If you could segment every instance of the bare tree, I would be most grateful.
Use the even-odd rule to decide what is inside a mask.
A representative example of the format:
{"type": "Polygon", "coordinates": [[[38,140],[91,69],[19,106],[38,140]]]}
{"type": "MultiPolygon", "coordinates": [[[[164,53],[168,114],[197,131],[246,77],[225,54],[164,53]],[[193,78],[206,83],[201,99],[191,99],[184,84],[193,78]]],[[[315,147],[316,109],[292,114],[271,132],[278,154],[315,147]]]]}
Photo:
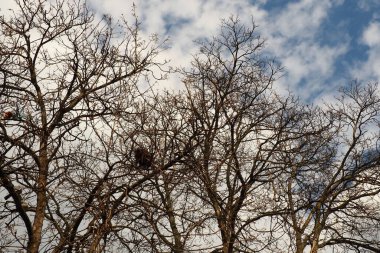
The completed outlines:
{"type": "MultiPolygon", "coordinates": [[[[0,95],[0,109],[4,114],[0,124],[1,155],[0,166],[0,174],[2,186],[11,197],[1,204],[2,221],[1,226],[2,236],[13,237],[7,244],[11,247],[26,249],[30,252],[37,252],[61,236],[58,246],[72,242],[72,238],[76,233],[95,193],[104,186],[100,183],[108,177],[107,173],[99,179],[85,203],[73,224],[62,218],[63,213],[70,214],[61,204],[61,196],[55,196],[55,189],[66,180],[72,180],[83,175],[75,175],[75,164],[70,160],[91,137],[90,123],[95,121],[100,116],[119,114],[118,97],[123,96],[127,99],[139,95],[136,85],[138,78],[160,64],[153,61],[159,50],[155,40],[146,41],[139,37],[139,23],[129,24],[124,19],[115,23],[109,15],[98,20],[82,1],[58,1],[53,4],[48,1],[26,1],[16,0],[17,8],[8,16],[0,16],[0,74],[1,78],[0,95]],[[52,228],[60,233],[47,233],[52,228]]],[[[91,150],[87,150],[87,156],[94,156],[91,150]]]]}
{"type": "Polygon", "coordinates": [[[315,252],[333,247],[338,251],[380,252],[379,224],[379,167],[378,134],[380,101],[376,84],[360,85],[356,83],[342,90],[341,97],[323,107],[307,106],[292,96],[280,96],[272,86],[281,71],[280,66],[261,53],[265,42],[257,35],[255,23],[246,25],[234,16],[222,22],[220,33],[211,39],[199,41],[200,51],[194,56],[191,69],[178,69],[186,88],[179,93],[151,90],[151,81],[160,76],[164,62],[155,60],[161,48],[156,37],[142,38],[139,33],[140,25],[132,11],[133,24],[122,18],[116,22],[107,14],[100,17],[91,12],[82,1],[15,0],[18,7],[0,19],[0,251],[59,252],[185,252],[315,252]]]}
{"type": "Polygon", "coordinates": [[[378,195],[380,191],[379,178],[378,172],[380,159],[378,147],[378,124],[380,108],[378,93],[376,85],[362,85],[355,83],[342,90],[342,95],[335,104],[328,105],[326,109],[312,110],[299,119],[298,130],[293,139],[285,145],[278,159],[284,162],[284,169],[288,176],[278,178],[279,196],[283,192],[282,198],[289,209],[284,218],[285,227],[288,231],[291,252],[304,252],[308,250],[313,253],[320,249],[332,246],[345,252],[350,249],[359,252],[367,250],[377,253],[380,249],[380,244],[378,230],[380,223],[378,195]]]}
{"type": "Polygon", "coordinates": [[[195,171],[198,179],[194,183],[193,194],[202,200],[209,215],[214,221],[208,232],[218,239],[212,244],[213,252],[255,252],[275,243],[275,238],[268,232],[276,229],[274,224],[265,227],[260,224],[282,210],[273,200],[269,184],[280,171],[272,159],[277,152],[292,124],[292,107],[296,106],[295,101],[280,98],[271,87],[279,70],[275,63],[259,55],[264,43],[255,33],[256,25],[244,26],[238,19],[232,18],[223,22],[220,34],[212,40],[201,42],[200,53],[194,58],[192,70],[184,72],[187,94],[196,123],[203,140],[199,148],[194,154],[188,168],[195,171]]]}
{"type": "MultiPolygon", "coordinates": [[[[128,248],[132,252],[145,252],[151,249],[155,252],[166,252],[167,250],[175,252],[183,252],[188,230],[181,231],[175,220],[181,217],[181,223],[183,227],[185,221],[192,224],[193,218],[186,221],[187,213],[182,210],[187,199],[182,199],[182,205],[172,199],[174,194],[178,198],[183,198],[184,196],[180,186],[187,185],[182,179],[186,178],[186,173],[182,171],[181,166],[189,155],[195,148],[199,142],[196,132],[191,131],[191,121],[189,112],[186,108],[187,101],[181,99],[180,95],[165,94],[155,96],[136,107],[145,112],[135,114],[133,124],[128,127],[128,122],[133,122],[125,118],[120,118],[117,123],[121,127],[116,127],[111,138],[122,145],[110,145],[121,149],[128,147],[124,156],[131,161],[131,168],[122,179],[124,185],[136,185],[135,189],[129,186],[127,197],[129,207],[125,211],[131,215],[122,214],[115,223],[124,225],[116,232],[119,243],[128,248]],[[135,156],[127,153],[137,147],[142,147],[151,154],[153,163],[147,168],[136,165],[135,156]],[[135,245],[137,240],[139,245],[135,245]]],[[[114,149],[113,153],[120,152],[114,149]]]]}

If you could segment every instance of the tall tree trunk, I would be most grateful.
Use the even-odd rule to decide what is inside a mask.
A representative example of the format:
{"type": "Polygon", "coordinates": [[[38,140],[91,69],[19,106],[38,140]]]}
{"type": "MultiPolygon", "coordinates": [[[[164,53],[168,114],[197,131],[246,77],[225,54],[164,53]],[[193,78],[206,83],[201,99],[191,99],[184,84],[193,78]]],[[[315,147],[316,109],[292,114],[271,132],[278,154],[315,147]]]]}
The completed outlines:
{"type": "Polygon", "coordinates": [[[33,236],[29,239],[28,248],[28,253],[38,253],[41,242],[42,236],[42,231],[44,219],[45,211],[47,203],[46,191],[48,172],[48,164],[47,145],[47,141],[43,139],[40,144],[39,167],[39,173],[37,183],[37,194],[36,192],[37,201],[36,210],[33,225],[33,236]]]}
{"type": "Polygon", "coordinates": [[[310,253],[317,253],[319,248],[318,245],[318,240],[314,240],[312,244],[312,247],[310,253]]]}

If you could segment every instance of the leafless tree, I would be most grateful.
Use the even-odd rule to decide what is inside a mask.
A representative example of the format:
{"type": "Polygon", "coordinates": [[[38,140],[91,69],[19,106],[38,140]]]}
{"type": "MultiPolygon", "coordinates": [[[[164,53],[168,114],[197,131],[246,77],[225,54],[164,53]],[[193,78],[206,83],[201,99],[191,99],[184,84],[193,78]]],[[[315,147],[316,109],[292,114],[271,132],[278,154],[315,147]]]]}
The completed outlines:
{"type": "Polygon", "coordinates": [[[189,163],[189,169],[194,170],[197,176],[193,193],[205,204],[205,211],[213,221],[208,233],[215,238],[214,243],[206,245],[214,252],[255,252],[275,243],[276,238],[269,231],[273,232],[276,228],[276,223],[262,225],[271,218],[282,211],[282,207],[276,205],[271,195],[270,183],[280,171],[272,160],[290,130],[293,119],[292,109],[297,104],[291,99],[283,99],[272,89],[272,85],[280,69],[275,63],[260,55],[264,43],[255,32],[256,25],[245,26],[234,17],[223,22],[220,34],[210,41],[200,42],[200,52],[194,59],[192,69],[183,73],[194,119],[202,137],[202,142],[189,163]]]}
{"type": "MultiPolygon", "coordinates": [[[[123,113],[128,106],[119,107],[120,96],[126,101],[139,95],[136,83],[139,77],[147,74],[160,64],[153,59],[160,50],[155,40],[143,40],[139,34],[139,22],[130,24],[125,20],[114,22],[110,16],[104,16],[98,20],[82,1],[40,1],[16,0],[17,9],[11,10],[11,14],[0,17],[0,109],[5,114],[0,123],[1,156],[0,165],[1,186],[12,198],[1,202],[1,236],[8,238],[4,246],[35,252],[52,249],[53,242],[58,241],[56,251],[62,250],[68,245],[70,253],[74,238],[81,229],[82,221],[100,192],[106,187],[103,183],[110,175],[112,168],[98,178],[88,195],[83,198],[74,191],[63,192],[58,190],[62,184],[71,188],[89,173],[97,174],[96,163],[80,157],[83,145],[90,148],[91,130],[97,119],[123,113]],[[84,200],[83,205],[63,206],[65,199],[70,198],[84,200]],[[77,169],[79,164],[90,168],[89,172],[77,169]],[[73,184],[63,184],[69,181],[73,184]]],[[[88,148],[84,156],[104,155],[88,148]]],[[[107,196],[102,196],[98,203],[105,203],[107,196]]]]}
{"type": "Polygon", "coordinates": [[[287,173],[285,177],[279,177],[277,183],[280,197],[290,210],[283,216],[289,239],[291,252],[316,252],[320,249],[333,246],[335,250],[345,252],[349,250],[378,252],[380,248],[378,229],[380,225],[379,221],[379,195],[380,189],[378,172],[380,159],[378,147],[379,134],[378,129],[380,102],[376,85],[362,85],[355,83],[342,90],[342,96],[338,98],[335,104],[329,104],[325,109],[311,110],[299,119],[297,131],[292,140],[283,146],[283,152],[279,153],[278,159],[284,162],[283,169],[287,173]]]}
{"type": "Polygon", "coordinates": [[[123,181],[118,184],[119,178],[114,184],[134,185],[135,187],[128,186],[127,203],[128,207],[119,214],[114,223],[119,225],[119,229],[114,231],[119,243],[133,252],[184,252],[184,245],[186,245],[186,234],[192,231],[191,227],[194,219],[192,214],[187,214],[188,210],[184,205],[189,205],[183,187],[187,187],[188,173],[183,171],[182,165],[199,142],[196,132],[191,131],[191,120],[189,111],[186,107],[187,101],[181,99],[181,96],[167,93],[155,96],[136,107],[145,112],[135,114],[133,124],[129,123],[130,127],[126,127],[131,120],[122,117],[116,122],[118,124],[110,138],[121,144],[107,145],[115,147],[112,153],[123,153],[133,166],[122,179],[123,181]],[[152,154],[153,162],[148,170],[135,165],[134,154],[127,154],[136,146],[142,146],[152,154]],[[183,230],[183,226],[190,227],[183,230]],[[179,218],[181,225],[177,224],[179,218]]]}
{"type": "Polygon", "coordinates": [[[264,42],[257,33],[255,23],[245,24],[235,17],[222,21],[220,33],[212,38],[199,41],[200,50],[194,57],[190,68],[177,70],[186,88],[178,93],[151,89],[150,82],[161,76],[163,63],[155,59],[161,49],[157,37],[141,38],[140,25],[134,14],[132,23],[122,18],[116,22],[108,15],[99,16],[91,12],[82,1],[15,0],[18,7],[0,19],[0,251],[55,252],[172,252],[176,253],[193,252],[217,253],[250,252],[316,252],[333,247],[337,251],[380,252],[379,225],[379,164],[378,139],[380,100],[376,84],[362,85],[355,83],[343,89],[337,100],[322,107],[307,106],[292,96],[280,96],[272,86],[281,72],[280,66],[265,56],[262,50],[264,42]]]}

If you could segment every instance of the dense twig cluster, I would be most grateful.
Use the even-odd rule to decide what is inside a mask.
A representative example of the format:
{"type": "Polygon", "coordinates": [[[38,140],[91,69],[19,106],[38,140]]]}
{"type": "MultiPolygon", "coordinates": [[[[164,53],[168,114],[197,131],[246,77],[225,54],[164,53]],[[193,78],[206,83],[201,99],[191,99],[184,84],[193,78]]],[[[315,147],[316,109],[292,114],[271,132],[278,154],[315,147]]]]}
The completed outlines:
{"type": "Polygon", "coordinates": [[[198,41],[201,50],[194,57],[191,68],[177,70],[187,88],[179,94],[149,89],[142,91],[140,84],[147,85],[153,74],[161,73],[163,64],[155,60],[160,48],[156,39],[149,41],[140,37],[138,20],[132,25],[125,20],[115,22],[109,15],[99,20],[80,2],[15,0],[20,9],[0,18],[0,161],[0,251],[55,252],[198,252],[315,252],[331,248],[336,252],[361,251],[380,252],[379,224],[379,124],[380,100],[376,84],[361,85],[355,82],[341,90],[341,97],[323,107],[305,106],[294,97],[278,95],[272,86],[282,68],[262,55],[263,41],[256,33],[254,24],[245,25],[235,17],[222,22],[220,34],[211,40],[198,41]]]}

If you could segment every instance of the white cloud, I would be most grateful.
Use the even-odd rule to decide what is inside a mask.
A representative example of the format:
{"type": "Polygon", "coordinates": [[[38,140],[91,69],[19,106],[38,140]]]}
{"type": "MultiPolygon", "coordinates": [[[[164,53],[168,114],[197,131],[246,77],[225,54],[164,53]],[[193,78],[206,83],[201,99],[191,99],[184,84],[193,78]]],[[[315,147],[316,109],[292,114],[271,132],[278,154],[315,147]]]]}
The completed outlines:
{"type": "Polygon", "coordinates": [[[370,24],[364,31],[362,38],[363,43],[364,43],[370,47],[375,47],[380,46],[380,23],[376,22],[371,22],[370,24]]]}
{"type": "MultiPolygon", "coordinates": [[[[221,0],[204,1],[202,0],[180,0],[176,1],[166,0],[150,0],[136,2],[137,13],[142,22],[145,35],[156,33],[162,38],[169,37],[169,44],[171,48],[165,51],[160,57],[171,60],[171,64],[175,66],[189,66],[192,56],[197,51],[197,45],[194,44],[194,40],[201,38],[210,38],[218,33],[221,19],[238,14],[241,20],[251,22],[252,16],[259,25],[266,15],[266,12],[258,7],[251,4],[246,0],[227,1],[221,0]]],[[[114,16],[118,16],[124,13],[129,13],[132,5],[132,1],[127,2],[120,0],[111,0],[106,2],[99,0],[90,0],[90,3],[101,12],[110,13],[114,16]]],[[[175,78],[171,78],[171,80],[163,82],[159,85],[167,88],[177,88],[179,81],[175,78]]]]}
{"type": "Polygon", "coordinates": [[[277,13],[266,20],[265,28],[263,32],[268,39],[268,49],[276,58],[280,60],[285,68],[286,72],[284,79],[279,82],[284,84],[297,94],[306,99],[315,97],[315,92],[319,93],[325,90],[331,90],[331,86],[325,82],[334,74],[335,69],[335,64],[339,56],[347,52],[348,42],[337,45],[324,45],[320,38],[321,26],[329,14],[329,10],[333,7],[343,2],[341,1],[319,0],[302,0],[288,5],[277,13]]]}
{"type": "MultiPolygon", "coordinates": [[[[212,0],[208,1],[200,0],[180,0],[176,1],[164,0],[148,0],[137,2],[137,12],[143,23],[145,33],[149,34],[156,33],[162,37],[169,36],[171,48],[163,53],[161,57],[172,60],[172,66],[188,66],[192,55],[197,48],[193,41],[204,36],[209,38],[218,33],[221,18],[226,18],[237,13],[243,22],[250,22],[252,18],[259,26],[259,31],[267,40],[267,48],[276,59],[283,63],[288,74],[280,83],[286,83],[293,91],[304,80],[309,80],[314,90],[323,89],[322,83],[333,74],[336,59],[346,51],[346,45],[329,46],[321,45],[318,35],[321,25],[328,15],[330,9],[343,1],[323,0],[303,0],[291,3],[275,13],[269,13],[261,7],[266,1],[259,1],[255,6],[247,0],[226,1],[222,0],[212,0]],[[169,34],[166,28],[170,27],[169,34]]],[[[90,2],[104,12],[110,12],[115,16],[125,13],[129,13],[132,5],[132,1],[110,0],[106,2],[99,0],[90,0],[90,2]]],[[[173,88],[178,86],[178,79],[174,81],[160,84],[173,88]]]]}
{"type": "Polygon", "coordinates": [[[278,15],[274,16],[272,20],[274,20],[277,27],[277,32],[283,36],[287,38],[296,37],[301,39],[313,36],[323,20],[328,14],[328,10],[332,5],[331,1],[321,0],[323,1],[307,0],[303,0],[293,3],[289,3],[278,15]]]}
{"type": "MultiPolygon", "coordinates": [[[[342,4],[344,0],[305,0],[291,1],[269,12],[263,9],[263,5],[272,2],[265,0],[252,1],[246,0],[190,0],[146,0],[142,1],[126,0],[88,0],[89,4],[101,15],[108,12],[116,19],[124,14],[127,19],[132,20],[131,14],[132,6],[135,1],[137,15],[142,23],[144,36],[148,36],[153,33],[157,33],[161,39],[168,37],[170,48],[161,54],[161,58],[171,60],[171,66],[188,66],[198,47],[192,42],[196,39],[204,37],[210,38],[218,33],[221,19],[226,18],[233,14],[238,14],[242,21],[250,23],[253,17],[255,24],[259,25],[258,32],[267,39],[266,50],[285,67],[286,74],[277,84],[282,90],[287,88],[305,98],[313,96],[313,91],[320,93],[331,91],[331,84],[326,83],[335,73],[335,65],[338,58],[346,53],[349,45],[349,41],[333,45],[326,45],[320,37],[323,23],[330,15],[330,9],[342,4]],[[298,87],[308,87],[302,90],[298,87]]],[[[380,78],[380,22],[372,22],[363,33],[360,42],[368,46],[368,60],[357,65],[351,71],[353,76],[362,79],[373,77],[380,78]]],[[[174,77],[167,81],[161,82],[159,86],[169,88],[178,88],[180,83],[178,79],[174,77]]],[[[377,0],[358,0],[358,5],[362,8],[366,8],[377,0]]],[[[1,7],[3,11],[8,8],[13,1],[5,1],[1,7]]]]}
{"type": "Polygon", "coordinates": [[[368,26],[364,30],[362,36],[359,40],[359,42],[368,47],[367,52],[368,56],[366,60],[357,63],[352,67],[351,72],[352,76],[362,81],[380,81],[380,22],[370,22],[368,26]]]}

